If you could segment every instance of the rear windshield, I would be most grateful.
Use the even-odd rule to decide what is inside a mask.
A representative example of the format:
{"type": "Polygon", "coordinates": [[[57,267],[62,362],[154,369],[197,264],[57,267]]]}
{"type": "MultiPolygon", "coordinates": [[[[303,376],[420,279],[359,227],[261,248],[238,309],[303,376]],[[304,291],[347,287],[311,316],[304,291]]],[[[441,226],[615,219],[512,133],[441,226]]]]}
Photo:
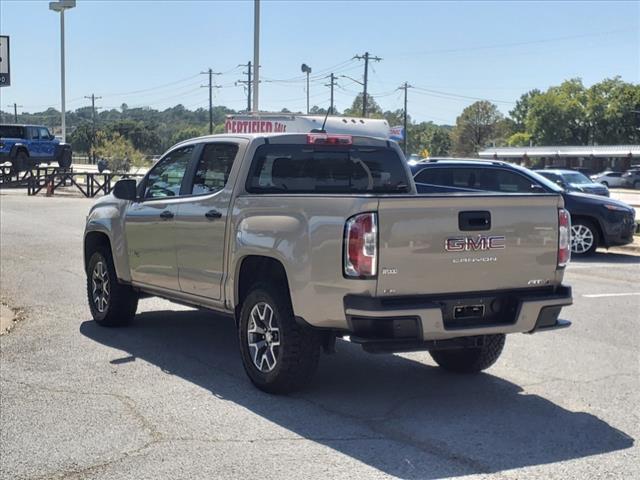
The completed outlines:
{"type": "Polygon", "coordinates": [[[16,126],[12,125],[4,125],[0,127],[0,138],[23,138],[23,127],[16,126]]]}
{"type": "Polygon", "coordinates": [[[393,149],[384,147],[337,147],[298,145],[261,145],[256,151],[247,182],[247,190],[252,193],[406,193],[410,191],[410,183],[402,160],[393,149]]]}

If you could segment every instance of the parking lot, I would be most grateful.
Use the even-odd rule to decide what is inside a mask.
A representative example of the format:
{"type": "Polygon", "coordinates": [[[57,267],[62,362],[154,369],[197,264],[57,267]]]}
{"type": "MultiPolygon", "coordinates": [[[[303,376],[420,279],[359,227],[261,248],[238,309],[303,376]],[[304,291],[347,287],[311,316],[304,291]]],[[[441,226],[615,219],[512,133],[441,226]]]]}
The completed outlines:
{"type": "Polygon", "coordinates": [[[142,300],[134,325],[123,329],[101,329],[89,318],[82,260],[82,238],[85,216],[93,200],[73,197],[28,197],[23,192],[4,191],[0,194],[1,298],[23,317],[7,335],[0,336],[0,473],[6,479],[67,478],[115,479],[196,478],[383,478],[428,479],[457,477],[542,478],[640,478],[640,452],[636,440],[640,434],[640,330],[640,255],[603,252],[570,265],[564,280],[574,288],[574,305],[563,311],[563,317],[574,322],[570,330],[508,337],[504,355],[489,372],[473,377],[442,373],[427,354],[368,355],[354,345],[339,341],[336,355],[323,356],[317,377],[306,391],[287,397],[269,396],[252,387],[241,367],[234,323],[205,311],[192,310],[158,299],[142,300]]]}

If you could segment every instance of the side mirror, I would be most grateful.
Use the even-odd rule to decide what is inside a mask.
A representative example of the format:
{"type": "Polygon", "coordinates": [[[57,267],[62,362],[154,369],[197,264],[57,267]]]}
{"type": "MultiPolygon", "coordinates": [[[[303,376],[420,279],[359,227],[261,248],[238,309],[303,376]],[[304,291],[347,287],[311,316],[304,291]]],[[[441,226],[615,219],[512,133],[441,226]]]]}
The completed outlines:
{"type": "Polygon", "coordinates": [[[113,193],[114,197],[123,200],[135,201],[137,197],[137,187],[135,179],[122,179],[117,181],[113,189],[113,193]]]}
{"type": "Polygon", "coordinates": [[[535,193],[546,193],[546,190],[540,185],[536,184],[532,184],[531,187],[531,191],[535,193]]]}
{"type": "Polygon", "coordinates": [[[49,136],[49,140],[53,140],[55,139],[55,135],[51,134],[49,136]]]}

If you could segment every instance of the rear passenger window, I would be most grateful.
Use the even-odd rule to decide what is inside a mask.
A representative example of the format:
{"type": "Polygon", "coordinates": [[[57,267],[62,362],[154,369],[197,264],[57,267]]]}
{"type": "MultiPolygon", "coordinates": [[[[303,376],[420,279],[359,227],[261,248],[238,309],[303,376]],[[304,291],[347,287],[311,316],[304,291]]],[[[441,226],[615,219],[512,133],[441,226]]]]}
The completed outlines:
{"type": "Polygon", "coordinates": [[[464,191],[486,191],[504,193],[530,193],[534,191],[533,181],[515,172],[497,168],[447,168],[437,167],[422,170],[415,178],[415,182],[444,187],[455,187],[451,190],[464,191]]]}
{"type": "Polygon", "coordinates": [[[249,192],[256,193],[365,193],[369,192],[390,193],[405,193],[410,191],[410,183],[402,160],[394,150],[386,147],[329,147],[302,145],[263,145],[258,148],[254,157],[246,187],[249,192]]]}
{"type": "Polygon", "coordinates": [[[223,189],[226,184],[239,147],[235,144],[213,143],[205,145],[196,170],[192,190],[192,194],[196,195],[213,193],[223,189]]]}

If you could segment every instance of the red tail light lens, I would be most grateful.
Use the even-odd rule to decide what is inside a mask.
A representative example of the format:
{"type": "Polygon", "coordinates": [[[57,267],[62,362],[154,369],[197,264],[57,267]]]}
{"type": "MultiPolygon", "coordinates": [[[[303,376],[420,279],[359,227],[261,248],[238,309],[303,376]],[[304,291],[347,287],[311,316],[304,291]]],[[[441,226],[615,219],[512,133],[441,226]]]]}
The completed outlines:
{"type": "Polygon", "coordinates": [[[377,272],[377,218],[375,213],[366,213],[353,216],[347,221],[345,231],[344,258],[344,272],[345,276],[358,278],[368,278],[375,277],[377,272]]]}
{"type": "Polygon", "coordinates": [[[322,133],[317,134],[307,134],[307,144],[328,145],[352,145],[352,135],[330,135],[322,133]]]}
{"type": "Polygon", "coordinates": [[[558,234],[558,250],[557,263],[558,267],[564,267],[569,263],[571,256],[571,221],[569,212],[565,209],[558,209],[558,223],[559,227],[558,234]]]}

